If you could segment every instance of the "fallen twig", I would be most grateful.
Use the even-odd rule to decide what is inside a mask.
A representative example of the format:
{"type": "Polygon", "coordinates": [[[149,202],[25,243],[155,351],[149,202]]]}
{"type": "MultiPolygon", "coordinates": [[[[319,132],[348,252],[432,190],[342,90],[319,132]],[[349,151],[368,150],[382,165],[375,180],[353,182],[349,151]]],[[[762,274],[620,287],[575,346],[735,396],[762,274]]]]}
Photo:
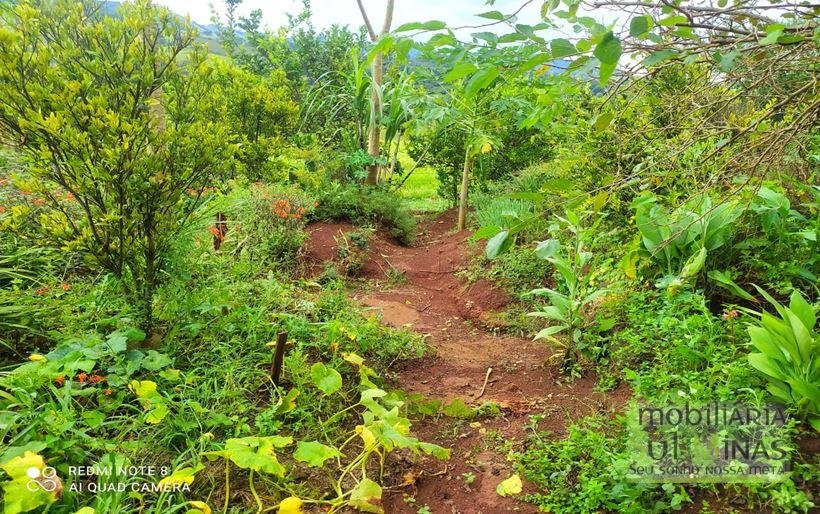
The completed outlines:
{"type": "Polygon", "coordinates": [[[482,387],[479,393],[476,397],[476,400],[480,398],[484,395],[488,381],[489,378],[492,371],[492,367],[488,367],[482,387]]]}

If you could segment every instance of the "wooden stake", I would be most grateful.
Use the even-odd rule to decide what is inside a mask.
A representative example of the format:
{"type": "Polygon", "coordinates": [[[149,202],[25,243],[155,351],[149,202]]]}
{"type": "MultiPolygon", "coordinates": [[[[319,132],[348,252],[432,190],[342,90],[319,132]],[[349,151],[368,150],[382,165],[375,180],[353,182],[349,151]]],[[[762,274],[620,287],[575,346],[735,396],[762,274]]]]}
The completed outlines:
{"type": "Polygon", "coordinates": [[[283,331],[278,333],[270,370],[270,375],[275,385],[280,385],[280,380],[283,366],[283,362],[286,346],[288,333],[283,331]]]}

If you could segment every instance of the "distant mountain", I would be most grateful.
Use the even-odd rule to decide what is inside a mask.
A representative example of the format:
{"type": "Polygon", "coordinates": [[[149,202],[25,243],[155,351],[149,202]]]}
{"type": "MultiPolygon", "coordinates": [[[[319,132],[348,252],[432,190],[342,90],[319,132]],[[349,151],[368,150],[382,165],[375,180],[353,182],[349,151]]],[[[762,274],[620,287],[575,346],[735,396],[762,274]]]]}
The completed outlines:
{"type": "MultiPolygon", "coordinates": [[[[225,53],[219,41],[219,30],[217,24],[201,24],[191,20],[191,24],[198,30],[199,34],[198,41],[207,45],[210,51],[215,54],[224,55],[225,53]]],[[[121,1],[113,0],[103,0],[100,2],[102,5],[103,13],[108,16],[116,16],[118,10],[122,3],[121,1]]],[[[181,18],[185,17],[178,13],[174,13],[181,18]]],[[[239,36],[242,37],[242,32],[238,31],[239,36]]]]}

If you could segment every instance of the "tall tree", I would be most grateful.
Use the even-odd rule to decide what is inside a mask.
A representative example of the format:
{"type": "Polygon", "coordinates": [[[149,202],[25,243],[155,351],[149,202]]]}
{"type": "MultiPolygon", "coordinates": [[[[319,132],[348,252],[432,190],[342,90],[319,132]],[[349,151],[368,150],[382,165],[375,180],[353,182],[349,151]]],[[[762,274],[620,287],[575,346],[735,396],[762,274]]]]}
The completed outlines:
{"type": "MultiPolygon", "coordinates": [[[[368,153],[376,160],[380,155],[381,94],[380,90],[383,82],[383,52],[379,51],[373,56],[372,65],[371,107],[372,111],[368,139],[368,153]]],[[[387,0],[386,10],[383,25],[380,32],[376,32],[368,16],[361,0],[356,0],[371,41],[375,42],[390,31],[393,16],[394,0],[387,0]]],[[[368,169],[367,184],[374,184],[378,183],[380,167],[378,163],[372,163],[368,169]]]]}

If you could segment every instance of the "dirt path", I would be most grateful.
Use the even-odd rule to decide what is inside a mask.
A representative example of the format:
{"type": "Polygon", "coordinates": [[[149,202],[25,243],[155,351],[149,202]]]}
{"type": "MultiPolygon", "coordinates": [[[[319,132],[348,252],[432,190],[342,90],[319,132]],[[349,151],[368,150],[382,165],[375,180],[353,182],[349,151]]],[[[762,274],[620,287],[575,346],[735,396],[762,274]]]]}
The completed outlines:
{"type": "MultiPolygon", "coordinates": [[[[385,513],[415,513],[425,504],[432,513],[487,514],[509,512],[537,512],[533,506],[497,495],[496,486],[514,472],[504,452],[521,446],[530,415],[544,416],[537,425],[560,436],[570,420],[595,412],[610,411],[623,402],[629,392],[619,391],[607,396],[594,391],[594,376],[563,384],[555,366],[546,363],[551,351],[543,342],[501,335],[492,326],[495,312],[502,310],[510,299],[483,278],[468,286],[454,274],[469,263],[468,231],[453,232],[454,212],[446,212],[420,225],[419,241],[412,247],[402,247],[377,234],[371,241],[373,252],[364,269],[364,277],[371,279],[372,289],[360,292],[354,297],[361,305],[379,311],[385,323],[410,329],[425,336],[427,344],[435,349],[434,355],[400,363],[396,386],[410,393],[419,393],[430,399],[439,399],[447,403],[457,398],[472,406],[492,401],[501,408],[502,415],[471,423],[444,416],[428,416],[413,421],[414,432],[422,439],[451,449],[451,458],[447,463],[431,459],[404,463],[404,469],[393,469],[392,486],[384,501],[385,513]],[[385,277],[390,266],[404,273],[407,282],[391,288],[385,277]],[[492,369],[484,387],[488,368],[492,369]]],[[[354,228],[344,224],[318,224],[312,228],[310,251],[315,262],[332,259],[333,234],[354,228]]]]}

